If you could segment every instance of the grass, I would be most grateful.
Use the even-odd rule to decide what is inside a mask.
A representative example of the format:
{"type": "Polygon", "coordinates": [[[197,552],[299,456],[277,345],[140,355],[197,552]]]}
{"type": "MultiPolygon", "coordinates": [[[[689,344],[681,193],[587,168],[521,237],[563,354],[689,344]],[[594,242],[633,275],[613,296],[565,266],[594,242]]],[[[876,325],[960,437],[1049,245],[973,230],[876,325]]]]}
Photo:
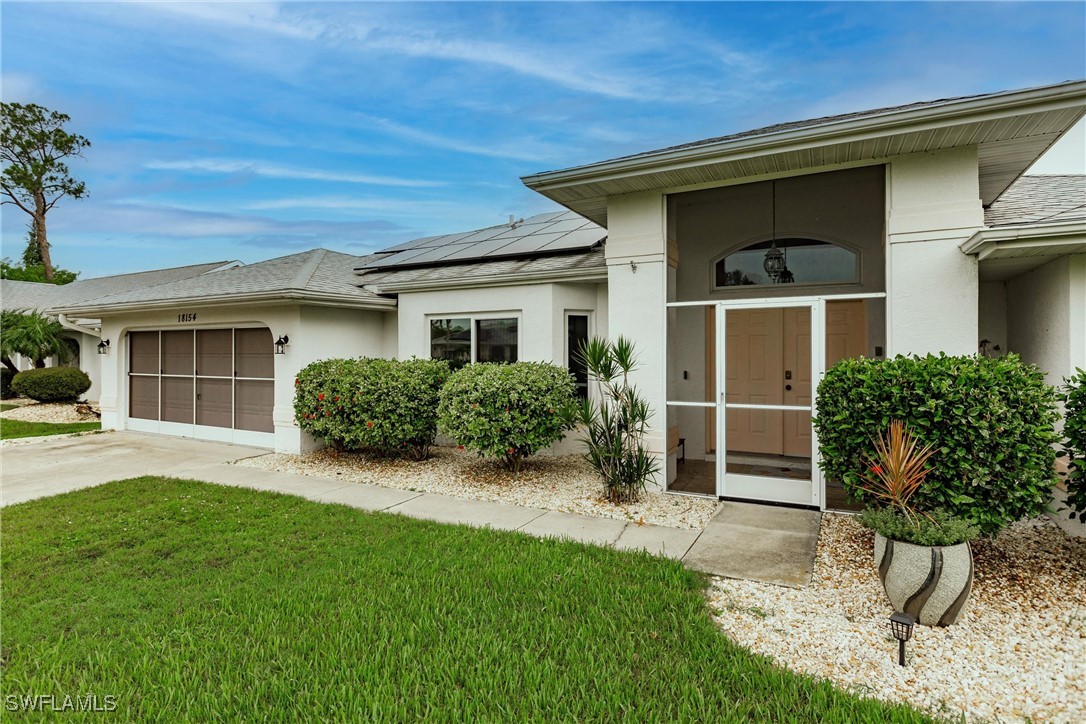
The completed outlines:
{"type": "Polygon", "coordinates": [[[297,497],[147,476],[6,507],[2,531],[3,626],[1,694],[114,695],[124,719],[413,719],[552,720],[917,721],[924,718],[912,709],[862,699],[785,670],[733,644],[716,629],[707,614],[703,578],[672,561],[585,545],[428,522],[310,502],[297,497]]]}
{"type": "Polygon", "coordinates": [[[43,436],[56,435],[101,430],[101,422],[56,423],[30,422],[3,418],[0,422],[0,439],[8,439],[43,436]]]}
{"type": "Polygon", "coordinates": [[[12,404],[0,403],[0,412],[9,410],[14,409],[19,406],[12,404]]]}

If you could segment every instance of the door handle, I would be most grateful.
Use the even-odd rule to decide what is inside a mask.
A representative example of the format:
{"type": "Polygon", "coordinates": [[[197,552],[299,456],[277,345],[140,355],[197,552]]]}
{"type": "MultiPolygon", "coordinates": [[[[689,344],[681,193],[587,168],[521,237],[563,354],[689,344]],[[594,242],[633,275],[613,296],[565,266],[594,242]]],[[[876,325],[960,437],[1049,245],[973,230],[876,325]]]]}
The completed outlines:
{"type": "Polygon", "coordinates": [[[790,391],[792,390],[792,386],[789,384],[785,386],[785,390],[790,391]]]}

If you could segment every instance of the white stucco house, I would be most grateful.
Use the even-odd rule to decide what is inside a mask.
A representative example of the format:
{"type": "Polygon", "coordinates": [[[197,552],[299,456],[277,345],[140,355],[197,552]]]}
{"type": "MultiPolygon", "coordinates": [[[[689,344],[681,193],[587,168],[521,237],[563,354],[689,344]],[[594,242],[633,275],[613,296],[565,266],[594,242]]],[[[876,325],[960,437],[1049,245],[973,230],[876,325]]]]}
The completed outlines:
{"type": "Polygon", "coordinates": [[[790,123],[522,178],[523,183],[566,209],[483,229],[420,239],[362,258],[319,249],[250,265],[218,264],[197,274],[49,305],[66,320],[94,320],[84,332],[109,341],[108,353],[95,356],[104,427],[208,438],[296,452],[315,446],[293,421],[293,384],[297,371],[314,360],[336,356],[443,357],[465,361],[545,360],[572,367],[570,352],[587,335],[631,337],[641,361],[634,380],[655,409],[649,446],[668,461],[657,486],[683,492],[826,508],[839,502],[818,471],[812,389],[828,365],[844,357],[943,352],[954,354],[1016,352],[1042,367],[1053,384],[1086,363],[1086,178],[1079,176],[1027,176],[1029,167],[1086,113],[1086,81],[1030,89],[928,102],[790,123]]]}

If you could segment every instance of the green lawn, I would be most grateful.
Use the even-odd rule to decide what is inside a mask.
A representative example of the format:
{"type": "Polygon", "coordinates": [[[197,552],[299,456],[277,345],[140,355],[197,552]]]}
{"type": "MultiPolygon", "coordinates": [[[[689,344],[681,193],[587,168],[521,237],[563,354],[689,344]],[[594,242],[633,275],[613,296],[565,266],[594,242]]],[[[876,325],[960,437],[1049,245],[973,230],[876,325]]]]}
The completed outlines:
{"type": "Polygon", "coordinates": [[[729,642],[713,625],[706,610],[702,578],[674,562],[585,545],[451,526],[309,502],[298,498],[200,483],[149,477],[128,480],[5,508],[2,531],[2,694],[115,694],[120,715],[130,719],[413,719],[556,720],[917,721],[923,718],[911,709],[863,700],[785,671],[729,642]]]}
{"type": "Polygon", "coordinates": [[[0,412],[9,410],[13,409],[17,407],[17,405],[4,403],[0,403],[0,412]]]}
{"type": "Polygon", "coordinates": [[[30,422],[3,418],[0,421],[0,439],[7,439],[55,435],[100,430],[101,422],[59,423],[30,422]]]}

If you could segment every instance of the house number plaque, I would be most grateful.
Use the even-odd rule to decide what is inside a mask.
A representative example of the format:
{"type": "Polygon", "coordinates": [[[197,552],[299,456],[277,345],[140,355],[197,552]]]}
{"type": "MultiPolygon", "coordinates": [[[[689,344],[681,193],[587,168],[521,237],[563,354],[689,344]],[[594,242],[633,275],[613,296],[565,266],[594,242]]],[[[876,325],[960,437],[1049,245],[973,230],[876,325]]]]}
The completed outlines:
{"type": "Polygon", "coordinates": [[[197,318],[197,313],[180,313],[177,320],[179,323],[186,322],[195,322],[197,318]]]}

